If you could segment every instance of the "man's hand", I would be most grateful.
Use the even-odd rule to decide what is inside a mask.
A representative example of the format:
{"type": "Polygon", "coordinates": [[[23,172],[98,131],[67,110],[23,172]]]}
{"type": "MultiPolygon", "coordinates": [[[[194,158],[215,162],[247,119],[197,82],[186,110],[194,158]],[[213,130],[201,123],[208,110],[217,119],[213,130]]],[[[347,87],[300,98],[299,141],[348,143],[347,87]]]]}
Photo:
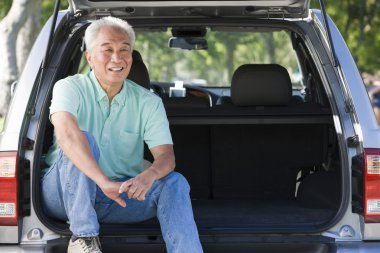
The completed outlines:
{"type": "Polygon", "coordinates": [[[123,182],[119,190],[119,193],[126,192],[129,198],[133,198],[141,201],[145,200],[145,196],[148,191],[151,187],[155,180],[161,179],[172,171],[174,170],[175,164],[173,145],[169,144],[165,144],[154,147],[150,150],[154,158],[154,161],[151,167],[148,168],[134,178],[123,182]]]}
{"type": "Polygon", "coordinates": [[[136,199],[141,201],[145,200],[145,196],[148,191],[151,187],[154,182],[157,178],[157,174],[152,170],[145,170],[140,174],[135,177],[124,182],[121,185],[118,192],[120,193],[125,192],[127,193],[129,198],[131,198],[136,199]]]}
{"type": "Polygon", "coordinates": [[[126,207],[126,202],[120,197],[120,193],[119,190],[122,184],[121,182],[117,182],[109,181],[105,183],[104,183],[100,186],[99,184],[99,186],[105,195],[109,198],[113,200],[121,206],[124,207],[126,207]]]}

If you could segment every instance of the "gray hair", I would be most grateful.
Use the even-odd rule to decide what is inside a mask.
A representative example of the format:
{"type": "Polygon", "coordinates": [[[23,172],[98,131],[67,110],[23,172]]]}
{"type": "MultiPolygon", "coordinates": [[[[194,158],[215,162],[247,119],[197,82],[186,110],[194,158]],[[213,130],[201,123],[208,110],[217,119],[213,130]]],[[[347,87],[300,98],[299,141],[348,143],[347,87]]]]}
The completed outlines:
{"type": "Polygon", "coordinates": [[[88,52],[92,49],[94,45],[93,44],[96,39],[98,32],[102,29],[100,28],[108,27],[112,27],[120,30],[128,35],[131,44],[131,48],[133,49],[135,41],[135,35],[134,31],[132,27],[128,22],[121,19],[109,16],[102,18],[91,23],[87,29],[86,28],[84,39],[87,50],[88,52]]]}

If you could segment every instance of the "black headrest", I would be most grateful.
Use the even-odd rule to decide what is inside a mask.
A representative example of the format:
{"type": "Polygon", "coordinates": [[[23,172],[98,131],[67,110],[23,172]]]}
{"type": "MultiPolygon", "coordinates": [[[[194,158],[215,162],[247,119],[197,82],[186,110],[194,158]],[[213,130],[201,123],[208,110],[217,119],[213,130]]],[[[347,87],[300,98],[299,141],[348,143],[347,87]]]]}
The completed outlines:
{"type": "Polygon", "coordinates": [[[132,55],[133,60],[136,61],[140,61],[144,62],[143,61],[142,57],[139,51],[135,50],[133,50],[132,55]]]}
{"type": "Polygon", "coordinates": [[[134,50],[133,51],[132,55],[133,61],[128,78],[129,79],[143,87],[149,90],[151,85],[150,84],[150,79],[148,71],[142,59],[141,55],[138,51],[134,50]]]}
{"type": "Polygon", "coordinates": [[[231,99],[233,104],[239,106],[275,106],[288,105],[292,96],[292,84],[287,70],[282,66],[275,64],[246,64],[239,67],[233,74],[231,85],[231,99]]]}

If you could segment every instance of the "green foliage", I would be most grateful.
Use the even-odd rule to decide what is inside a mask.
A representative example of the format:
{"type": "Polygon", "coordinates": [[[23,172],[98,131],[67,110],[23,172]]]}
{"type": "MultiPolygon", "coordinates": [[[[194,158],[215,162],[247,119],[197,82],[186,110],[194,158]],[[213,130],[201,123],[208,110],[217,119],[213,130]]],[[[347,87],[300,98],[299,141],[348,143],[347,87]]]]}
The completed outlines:
{"type": "MultiPolygon", "coordinates": [[[[49,0],[42,0],[42,17],[41,24],[44,24],[52,14],[54,9],[55,3],[55,1],[49,0]]],[[[12,0],[0,0],[0,20],[5,17],[11,7],[12,3],[12,0]]],[[[62,0],[60,2],[60,10],[69,8],[68,7],[68,1],[62,0]]]]}
{"type": "MultiPolygon", "coordinates": [[[[334,21],[342,34],[356,61],[360,70],[373,73],[379,72],[380,66],[380,60],[377,58],[380,53],[380,0],[341,0],[329,1],[325,0],[325,4],[329,15],[334,21]]],[[[319,1],[316,0],[312,2],[312,6],[319,9],[319,1]]]]}
{"type": "MultiPolygon", "coordinates": [[[[49,18],[53,13],[54,8],[55,4],[55,1],[49,0],[42,0],[42,18],[41,23],[44,24],[49,18]]],[[[61,0],[60,3],[60,10],[63,10],[68,8],[68,1],[64,0],[61,0]]]]}
{"type": "Polygon", "coordinates": [[[171,80],[175,78],[175,71],[172,67],[174,62],[178,61],[180,56],[176,54],[170,54],[167,45],[170,34],[170,32],[164,33],[160,32],[138,33],[136,40],[136,47],[144,57],[143,57],[145,62],[149,68],[150,72],[150,76],[152,80],[171,80]]]}
{"type": "Polygon", "coordinates": [[[298,72],[298,65],[294,54],[288,53],[293,51],[290,42],[289,35],[285,32],[274,32],[262,33],[231,31],[212,31],[208,30],[206,37],[208,44],[208,50],[189,50],[172,49],[167,46],[169,38],[172,36],[168,30],[166,33],[151,32],[147,33],[137,31],[136,49],[141,53],[148,67],[151,79],[155,81],[172,81],[181,80],[187,82],[196,82],[219,86],[229,85],[232,77],[232,74],[238,66],[248,63],[277,63],[287,67],[291,74],[298,72]]]}
{"type": "Polygon", "coordinates": [[[0,20],[5,17],[11,6],[12,2],[12,0],[0,0],[0,20]]]}

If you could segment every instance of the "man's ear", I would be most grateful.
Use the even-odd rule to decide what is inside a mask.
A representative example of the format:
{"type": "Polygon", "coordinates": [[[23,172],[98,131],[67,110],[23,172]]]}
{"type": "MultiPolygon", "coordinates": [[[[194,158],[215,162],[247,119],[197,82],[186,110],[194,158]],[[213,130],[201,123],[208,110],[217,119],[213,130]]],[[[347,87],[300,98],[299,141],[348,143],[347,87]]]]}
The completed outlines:
{"type": "Polygon", "coordinates": [[[92,59],[91,54],[87,51],[85,52],[85,56],[87,60],[87,61],[89,64],[91,68],[93,68],[92,65],[92,59]]]}

